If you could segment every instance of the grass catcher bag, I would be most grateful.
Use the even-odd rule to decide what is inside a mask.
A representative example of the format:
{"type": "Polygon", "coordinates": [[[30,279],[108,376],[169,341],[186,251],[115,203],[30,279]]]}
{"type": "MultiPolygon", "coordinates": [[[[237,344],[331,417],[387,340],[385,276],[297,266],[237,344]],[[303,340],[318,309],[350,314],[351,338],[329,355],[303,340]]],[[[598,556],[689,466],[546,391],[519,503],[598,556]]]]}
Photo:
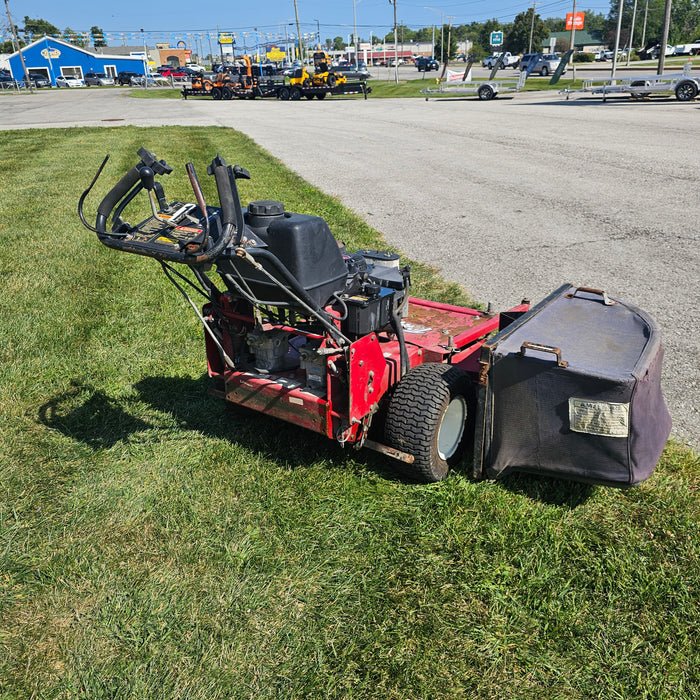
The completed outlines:
{"type": "Polygon", "coordinates": [[[512,471],[522,471],[594,483],[627,486],[640,483],[652,474],[670,433],[671,420],[662,395],[660,383],[663,353],[659,330],[653,320],[644,311],[622,301],[610,299],[603,291],[573,287],[567,283],[487,341],[481,352],[478,408],[474,455],[474,476],[493,479],[512,471]]]}

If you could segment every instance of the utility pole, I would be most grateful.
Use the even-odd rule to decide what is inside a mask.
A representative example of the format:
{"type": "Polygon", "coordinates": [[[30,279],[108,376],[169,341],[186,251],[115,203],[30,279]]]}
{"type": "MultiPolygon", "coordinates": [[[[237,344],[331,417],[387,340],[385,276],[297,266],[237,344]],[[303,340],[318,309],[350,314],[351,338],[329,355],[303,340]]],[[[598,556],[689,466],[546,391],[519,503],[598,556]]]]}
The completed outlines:
{"type": "Polygon", "coordinates": [[[531,28],[529,44],[528,53],[532,53],[532,46],[534,30],[535,10],[537,2],[533,2],[532,7],[532,15],[531,28]]]}
{"type": "Polygon", "coordinates": [[[397,0],[389,0],[390,4],[392,4],[394,9],[394,56],[395,78],[395,82],[397,85],[399,81],[398,76],[398,52],[397,19],[397,0]]]}
{"type": "Polygon", "coordinates": [[[299,48],[299,57],[303,64],[303,49],[302,36],[300,31],[299,18],[298,13],[297,0],[294,0],[295,16],[296,20],[297,32],[297,36],[299,48]]]}
{"type": "MultiPolygon", "coordinates": [[[[575,40],[576,18],[576,0],[573,0],[572,17],[572,22],[570,40],[570,50],[574,51],[575,45],[575,40]]],[[[576,65],[573,61],[573,54],[572,52],[570,61],[572,66],[573,76],[573,80],[576,81],[576,65]]]]}
{"type": "Polygon", "coordinates": [[[354,62],[356,67],[358,66],[359,46],[357,35],[356,9],[356,0],[353,0],[353,11],[354,31],[353,35],[354,53],[354,62]]]}
{"type": "Polygon", "coordinates": [[[637,0],[634,0],[634,4],[633,11],[630,33],[627,56],[627,67],[629,67],[631,58],[631,53],[632,51],[634,34],[636,18],[637,4],[637,0]]]}
{"type": "Polygon", "coordinates": [[[659,49],[659,56],[657,73],[661,75],[664,71],[665,55],[668,37],[670,22],[672,0],[666,0],[664,19],[661,42],[659,49]]]}
{"type": "Polygon", "coordinates": [[[27,78],[28,85],[30,93],[34,92],[32,80],[28,80],[28,73],[25,62],[24,56],[21,49],[14,24],[9,9],[8,0],[5,0],[5,6],[11,31],[18,50],[23,72],[23,76],[27,78]]]}
{"type": "Polygon", "coordinates": [[[611,75],[611,79],[615,79],[615,72],[617,60],[619,45],[619,39],[620,35],[624,0],[620,0],[618,12],[618,16],[614,50],[612,61],[611,75]]]}

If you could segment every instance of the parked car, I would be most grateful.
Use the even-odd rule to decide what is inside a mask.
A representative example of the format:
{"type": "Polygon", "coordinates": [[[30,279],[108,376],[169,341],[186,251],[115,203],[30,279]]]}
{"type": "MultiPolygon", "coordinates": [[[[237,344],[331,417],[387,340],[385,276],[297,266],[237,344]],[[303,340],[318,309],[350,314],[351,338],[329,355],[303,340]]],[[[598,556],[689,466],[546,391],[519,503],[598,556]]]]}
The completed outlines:
{"type": "Polygon", "coordinates": [[[30,73],[24,76],[23,84],[27,88],[31,82],[36,88],[51,87],[51,81],[47,77],[42,74],[34,73],[30,73]]]}
{"type": "MultiPolygon", "coordinates": [[[[520,59],[520,71],[529,70],[529,74],[536,73],[542,76],[546,76],[552,74],[557,68],[561,60],[559,56],[551,54],[525,54],[520,59]]],[[[563,72],[566,73],[566,66],[563,72]]]]}
{"type": "Polygon", "coordinates": [[[345,77],[349,81],[357,80],[364,81],[368,80],[371,76],[370,72],[365,68],[349,64],[347,65],[332,67],[332,71],[337,73],[345,77]]]}
{"type": "Polygon", "coordinates": [[[176,78],[183,78],[188,77],[188,72],[184,68],[178,67],[165,67],[167,68],[161,67],[156,70],[161,76],[169,78],[171,77],[176,78]]]}
{"type": "MultiPolygon", "coordinates": [[[[502,68],[510,67],[515,69],[518,67],[520,60],[519,56],[513,55],[509,52],[505,52],[503,57],[502,68]]],[[[496,64],[502,52],[496,52],[491,55],[482,61],[482,67],[490,68],[492,69],[496,64]]]]}
{"type": "Polygon", "coordinates": [[[63,87],[74,88],[81,87],[85,87],[85,83],[80,79],[74,76],[67,76],[61,75],[56,78],[56,87],[60,88],[63,87]]]}
{"type": "Polygon", "coordinates": [[[156,72],[157,73],[149,73],[148,80],[148,86],[170,86],[170,82],[167,78],[156,72]]]}
{"type": "Polygon", "coordinates": [[[201,73],[206,72],[206,68],[203,66],[199,64],[188,64],[188,68],[196,73],[201,73]]]}
{"type": "Polygon", "coordinates": [[[13,79],[10,75],[6,74],[0,74],[0,90],[14,89],[19,87],[19,83],[13,79]]]}
{"type": "Polygon", "coordinates": [[[87,72],[84,77],[85,84],[88,86],[94,85],[95,86],[113,86],[115,83],[114,79],[108,76],[102,72],[87,72]]]}
{"type": "Polygon", "coordinates": [[[123,71],[117,74],[117,83],[120,85],[144,85],[145,83],[143,74],[137,72],[127,71],[123,71]]]}
{"type": "Polygon", "coordinates": [[[415,62],[418,71],[427,72],[433,70],[439,70],[439,63],[435,60],[430,58],[424,57],[418,57],[415,62]]]}

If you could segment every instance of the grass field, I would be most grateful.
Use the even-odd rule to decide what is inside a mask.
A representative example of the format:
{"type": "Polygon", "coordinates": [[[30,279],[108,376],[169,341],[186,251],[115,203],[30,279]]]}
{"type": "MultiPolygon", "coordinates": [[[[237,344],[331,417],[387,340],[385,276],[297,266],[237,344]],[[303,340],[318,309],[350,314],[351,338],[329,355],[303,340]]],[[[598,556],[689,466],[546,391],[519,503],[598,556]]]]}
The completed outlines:
{"type": "MultiPolygon", "coordinates": [[[[0,699],[39,698],[353,698],[405,700],[446,698],[691,699],[700,695],[700,502],[700,459],[670,443],[654,476],[638,488],[622,491],[515,475],[497,483],[473,482],[465,470],[436,485],[403,482],[383,458],[346,450],[293,426],[231,410],[207,393],[202,333],[191,313],[151,260],[107,250],[77,221],[76,202],[107,151],[113,155],[87,204],[90,211],[144,145],[176,167],[167,193],[188,197],[184,162],[194,161],[210,201],[215,190],[204,169],[216,153],[251,170],[253,181],[241,185],[243,199],[281,199],[291,211],[321,214],[349,248],[386,248],[377,233],[334,200],[307,184],[246,138],[227,128],[119,128],[3,132],[0,162],[5,178],[0,222],[2,293],[0,300],[0,699]]],[[[464,292],[440,281],[434,270],[415,265],[416,295],[464,302],[464,292]]]]}

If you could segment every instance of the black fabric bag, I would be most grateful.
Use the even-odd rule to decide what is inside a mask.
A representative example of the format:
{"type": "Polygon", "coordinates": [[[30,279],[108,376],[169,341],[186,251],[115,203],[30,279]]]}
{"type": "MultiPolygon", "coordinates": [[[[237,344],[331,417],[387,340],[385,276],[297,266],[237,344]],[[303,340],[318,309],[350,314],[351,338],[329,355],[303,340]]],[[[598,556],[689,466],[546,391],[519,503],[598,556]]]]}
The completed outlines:
{"type": "Polygon", "coordinates": [[[625,302],[609,299],[603,291],[576,287],[566,284],[487,341],[481,352],[481,369],[474,457],[474,476],[495,479],[510,471],[525,471],[582,481],[622,486],[638,484],[652,474],[668,438],[672,423],[660,389],[663,350],[657,325],[645,312],[625,302]]]}

